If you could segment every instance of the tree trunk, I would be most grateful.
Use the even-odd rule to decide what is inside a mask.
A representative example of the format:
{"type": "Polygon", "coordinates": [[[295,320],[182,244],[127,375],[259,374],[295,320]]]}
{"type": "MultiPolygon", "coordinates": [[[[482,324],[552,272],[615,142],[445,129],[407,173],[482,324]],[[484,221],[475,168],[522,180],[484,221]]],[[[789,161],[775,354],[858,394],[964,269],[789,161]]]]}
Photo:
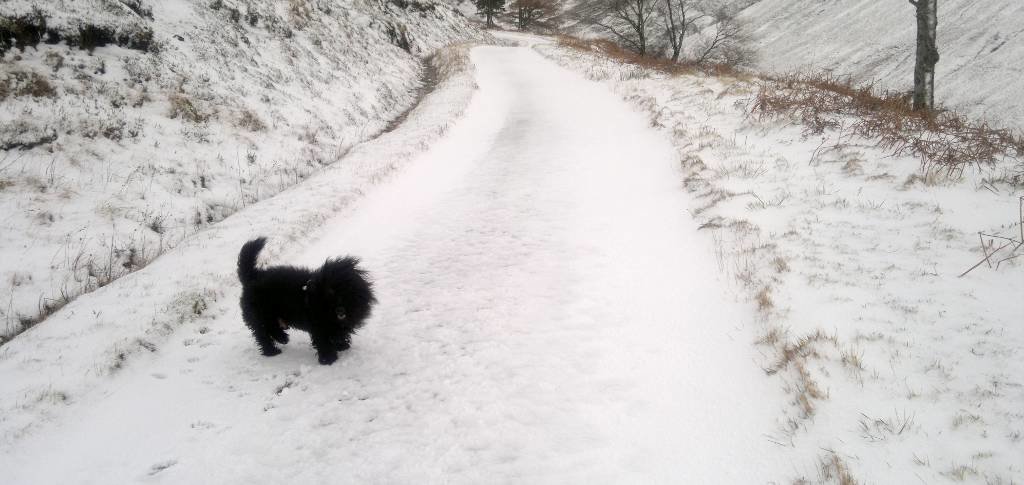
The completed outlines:
{"type": "Polygon", "coordinates": [[[907,0],[916,7],[917,30],[917,44],[914,80],[913,109],[917,111],[931,111],[934,107],[934,84],[935,66],[939,60],[939,55],[937,47],[937,0],[907,0]]]}
{"type": "Polygon", "coordinates": [[[678,29],[678,33],[674,35],[674,39],[672,43],[673,54],[672,59],[673,62],[678,62],[685,37],[687,27],[688,27],[686,15],[686,2],[680,2],[680,16],[678,29]]]}

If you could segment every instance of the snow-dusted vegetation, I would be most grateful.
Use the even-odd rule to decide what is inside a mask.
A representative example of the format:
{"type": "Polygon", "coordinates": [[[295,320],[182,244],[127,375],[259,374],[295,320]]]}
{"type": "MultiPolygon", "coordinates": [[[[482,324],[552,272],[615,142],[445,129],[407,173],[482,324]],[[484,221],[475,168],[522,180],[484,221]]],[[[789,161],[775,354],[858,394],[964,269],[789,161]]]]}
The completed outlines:
{"type": "MultiPolygon", "coordinates": [[[[751,41],[759,53],[753,65],[757,70],[778,73],[830,73],[837,76],[849,76],[859,83],[873,83],[879,89],[907,92],[913,87],[915,28],[914,7],[905,1],[875,1],[839,0],[824,2],[816,0],[760,0],[741,12],[740,17],[750,28],[751,41]]],[[[939,3],[937,40],[940,58],[936,68],[936,102],[944,107],[1009,128],[1024,129],[1024,88],[1019,67],[1024,56],[1024,3],[1014,0],[944,0],[939,3]]]]}
{"type": "MultiPolygon", "coordinates": [[[[138,360],[144,361],[135,369],[145,369],[153,355],[170,346],[194,349],[205,348],[204,337],[244,329],[237,313],[237,280],[234,260],[241,243],[256,235],[269,236],[268,254],[272,260],[285,248],[303,248],[326,221],[350,210],[376,185],[385,182],[449,130],[450,126],[463,115],[476,88],[467,45],[457,45],[438,51],[429,62],[437,77],[437,87],[408,114],[401,126],[351,150],[341,162],[330,165],[294,187],[267,200],[242,209],[210,229],[191,236],[146,267],[75,300],[43,322],[0,347],[0,373],[3,377],[4,392],[0,394],[0,447],[16,447],[26,437],[49,426],[71,406],[86,402],[102,402],[104,391],[97,391],[138,360]]],[[[235,335],[230,342],[249,345],[249,336],[242,339],[235,335]]],[[[0,455],[7,457],[13,448],[6,448],[0,455]]],[[[192,399],[187,394],[176,397],[192,399]]]]}
{"type": "MultiPolygon", "coordinates": [[[[916,32],[915,7],[906,1],[821,0],[642,0],[636,1],[598,0],[591,2],[566,2],[558,19],[569,33],[583,38],[607,38],[636,51],[638,47],[638,21],[644,18],[646,51],[650,57],[677,57],[683,64],[702,61],[725,62],[759,74],[827,76],[847,79],[858,85],[869,85],[877,92],[889,91],[905,95],[913,90],[916,32]],[[677,51],[672,40],[682,40],[677,51]]],[[[936,105],[1006,128],[1024,130],[1024,88],[1018,67],[1024,55],[1023,4],[1015,0],[947,0],[938,5],[937,46],[940,57],[935,73],[936,105]]]]}
{"type": "Polygon", "coordinates": [[[940,483],[944,482],[1015,483],[1021,480],[1020,456],[1024,456],[1024,421],[1019,411],[1024,398],[1024,332],[1019,324],[1024,313],[1024,267],[1019,256],[1024,205],[1020,158],[1000,158],[991,163],[973,164],[951,177],[911,155],[894,155],[879,139],[856,134],[856,116],[837,116],[837,123],[820,131],[791,115],[760,117],[754,105],[769,85],[746,76],[675,75],[615,61],[591,51],[542,44],[535,48],[559,63],[612,86],[624,98],[650,115],[650,123],[674,140],[685,175],[680,185],[693,195],[691,213],[714,246],[718,268],[732,280],[737,298],[752,310],[745,325],[762,356],[758,365],[789,394],[789,405],[780,410],[776,429],[764,432],[792,462],[793,476],[776,478],[782,483],[940,483]],[[1001,254],[960,277],[999,246],[1001,254]]]}
{"type": "Polygon", "coordinates": [[[0,223],[0,341],[39,321],[72,299],[142,267],[164,251],[248,205],[274,195],[339,160],[352,146],[378,133],[416,101],[425,67],[422,60],[444,45],[487,36],[444,3],[397,0],[291,0],[284,2],[245,0],[176,0],[170,1],[56,0],[47,2],[7,1],[0,4],[0,205],[5,215],[0,223]]]}
{"type": "MultiPolygon", "coordinates": [[[[1024,84],[1016,78],[1024,57],[1023,8],[1017,0],[943,0],[939,2],[935,110],[929,102],[936,29],[924,0],[110,0],[0,0],[0,483],[266,483],[735,483],[739,484],[1024,483],[1024,84]],[[294,332],[278,356],[260,356],[239,310],[238,249],[257,235],[270,240],[258,263],[318,266],[330,257],[357,256],[378,298],[371,317],[335,362],[316,365],[306,332],[294,332]]],[[[322,337],[346,314],[342,297],[326,318],[299,280],[279,283],[296,321],[266,317],[273,331],[320,327],[322,337]]]]}

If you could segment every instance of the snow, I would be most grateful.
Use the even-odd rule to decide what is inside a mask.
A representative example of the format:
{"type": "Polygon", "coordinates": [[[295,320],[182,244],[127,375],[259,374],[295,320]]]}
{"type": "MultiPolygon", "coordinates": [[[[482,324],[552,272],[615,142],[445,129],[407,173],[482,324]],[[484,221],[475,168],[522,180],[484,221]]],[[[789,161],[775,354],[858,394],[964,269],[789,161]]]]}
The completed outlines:
{"type": "Polygon", "coordinates": [[[62,43],[9,50],[0,57],[0,93],[30,75],[52,87],[53,96],[5,95],[0,108],[0,146],[56,137],[52,142],[27,150],[0,150],[0,250],[0,342],[17,332],[45,306],[54,306],[139,268],[197,232],[201,232],[248,205],[273,196],[335,163],[357,144],[375,136],[417,101],[425,59],[445,45],[490,38],[461,15],[444,5],[427,2],[385,2],[362,0],[269,2],[249,0],[171,0],[143,3],[152,8],[152,19],[127,14],[121,2],[98,0],[36,2],[0,1],[0,15],[8,19],[39,8],[47,15],[47,25],[67,36],[77,33],[80,25],[95,25],[121,32],[153,31],[154,46],[147,52],[108,45],[90,52],[62,43]],[[398,46],[388,31],[404,29],[411,41],[407,51],[398,46]]]}
{"type": "MultiPolygon", "coordinates": [[[[742,42],[755,54],[740,67],[758,74],[807,74],[815,76],[827,74],[850,79],[861,85],[872,84],[878,91],[910,92],[913,88],[913,75],[916,40],[915,8],[906,0],[715,0],[701,4],[723,6],[737,13],[743,28],[742,42]]],[[[944,0],[939,4],[937,41],[941,59],[936,67],[936,102],[944,108],[1006,128],[1024,131],[1024,85],[1020,66],[1024,52],[1024,3],[1017,0],[944,0]]],[[[570,33],[585,38],[601,37],[616,41],[611,34],[584,19],[599,2],[563,2],[563,26],[570,33]]],[[[703,31],[687,34],[682,58],[694,59],[709,35],[715,31],[709,18],[698,22],[703,31]]],[[[670,49],[657,13],[649,37],[655,49],[670,49]]]]}
{"type": "MultiPolygon", "coordinates": [[[[385,183],[363,186],[344,210],[288,240],[272,232],[272,262],[316,264],[329,256],[350,253],[362,256],[381,294],[376,314],[335,366],[317,366],[301,334],[274,359],[259,356],[239,317],[228,266],[244,234],[262,232],[271,224],[288,224],[288,210],[322,200],[321,187],[348,183],[348,169],[335,169],[228,218],[220,230],[95,293],[80,298],[50,321],[25,333],[1,349],[0,373],[20,384],[54,382],[62,403],[32,402],[31,392],[4,393],[4,416],[46,408],[31,427],[18,429],[5,417],[0,465],[13,483],[89,482],[413,482],[443,483],[520,482],[746,483],[786,471],[764,434],[785,406],[786,395],[758,369],[745,309],[730,302],[708,242],[685,211],[692,201],[678,186],[682,174],[672,145],[649,127],[648,120],[601,86],[555,66],[526,47],[480,47],[471,52],[479,88],[461,119],[444,136],[385,183]],[[85,324],[91,335],[72,336],[65,329],[93,318],[86,310],[101,310],[109,325],[125,325],[117,294],[149,285],[153,297],[172,285],[168,277],[201,264],[219,295],[200,316],[176,327],[149,352],[132,353],[117,372],[97,378],[82,354],[53,351],[62,345],[93,346],[124,330],[85,324]]],[[[410,136],[404,125],[342,167],[357,168],[385,155],[377,151],[410,136]]]]}
{"type": "MultiPolygon", "coordinates": [[[[760,0],[743,11],[740,18],[748,22],[759,57],[755,67],[768,72],[829,71],[842,76],[850,75],[859,82],[876,82],[879,88],[900,91],[912,91],[916,26],[914,7],[905,1],[885,2],[866,0],[760,0]]],[[[939,6],[938,45],[941,59],[936,68],[936,102],[948,108],[1013,129],[1024,129],[1024,86],[1020,64],[1024,54],[1024,3],[1014,0],[943,0],[939,6]]]]}
{"type": "Polygon", "coordinates": [[[782,475],[759,473],[757,478],[782,483],[840,483],[837,463],[858,483],[1018,483],[1022,481],[1024,380],[1024,329],[1020,324],[1024,308],[1024,268],[1018,260],[992,270],[984,266],[961,279],[957,276],[982,258],[977,232],[1008,236],[1019,234],[1020,187],[993,181],[1019,161],[1007,160],[992,168],[969,170],[962,180],[921,179],[920,161],[879,150],[876,140],[860,139],[833,129],[820,136],[805,136],[800,126],[746,116],[757,85],[744,80],[693,75],[670,76],[616,63],[596,55],[550,45],[538,45],[541,53],[608,86],[649,116],[649,123],[670,137],[685,170],[677,183],[693,194],[689,210],[714,248],[711,253],[737,302],[749,310],[736,323],[761,335],[749,341],[764,354],[758,363],[787,394],[788,407],[765,434],[779,444],[777,451],[789,465],[782,475]]]}
{"type": "Polygon", "coordinates": [[[195,335],[182,339],[184,346],[192,346],[198,336],[207,335],[212,329],[205,324],[213,317],[235,307],[237,298],[226,299],[222,288],[235,288],[234,266],[239,243],[257,234],[272,238],[265,252],[274,255],[284,243],[297,248],[308,232],[339,211],[347,210],[369,187],[385,181],[449,129],[449,124],[463,114],[475,88],[466,45],[439,52],[433,59],[441,80],[436,91],[427,96],[410,114],[401,127],[370,142],[354,147],[343,160],[297,187],[243,211],[190,238],[145,268],[83,297],[0,348],[0,368],[5,392],[0,395],[0,437],[6,447],[37,428],[47,425],[49,418],[103,381],[123,370],[126,362],[158,349],[184,328],[195,335]]]}

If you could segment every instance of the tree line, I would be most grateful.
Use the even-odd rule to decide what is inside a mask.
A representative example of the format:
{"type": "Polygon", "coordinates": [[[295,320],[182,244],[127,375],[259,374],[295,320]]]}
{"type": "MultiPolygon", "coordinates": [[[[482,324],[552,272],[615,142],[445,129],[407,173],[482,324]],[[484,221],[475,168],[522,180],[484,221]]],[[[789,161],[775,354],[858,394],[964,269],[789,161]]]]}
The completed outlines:
{"type": "MultiPolygon", "coordinates": [[[[728,5],[720,0],[594,0],[581,2],[576,9],[576,20],[598,27],[620,44],[642,56],[662,55],[676,62],[684,61],[696,63],[715,62],[731,65],[737,65],[752,61],[754,50],[749,48],[745,25],[728,5]],[[683,58],[687,40],[690,36],[698,36],[687,58],[683,58]]],[[[934,95],[935,67],[939,60],[937,41],[937,0],[908,0],[916,9],[917,34],[914,76],[913,107],[915,111],[930,111],[934,109],[934,95]]],[[[559,0],[513,0],[506,6],[506,0],[473,0],[479,13],[485,17],[488,27],[494,27],[494,18],[510,7],[514,15],[517,28],[524,30],[539,21],[559,12],[559,0]]]]}

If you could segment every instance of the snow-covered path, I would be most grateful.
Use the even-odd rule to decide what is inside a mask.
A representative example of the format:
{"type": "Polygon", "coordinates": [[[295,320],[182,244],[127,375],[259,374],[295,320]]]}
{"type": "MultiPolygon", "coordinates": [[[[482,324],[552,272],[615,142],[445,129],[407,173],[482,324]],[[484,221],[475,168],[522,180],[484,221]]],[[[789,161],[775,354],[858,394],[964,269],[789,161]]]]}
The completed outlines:
{"type": "Polygon", "coordinates": [[[302,333],[274,359],[259,356],[234,307],[204,329],[187,329],[153,355],[139,358],[94,393],[70,405],[56,423],[26,438],[1,461],[7,483],[594,483],[754,483],[782,471],[764,434],[772,431],[785,396],[756,366],[751,330],[742,324],[748,314],[727,297],[711,250],[690,219],[672,148],[649,128],[646,120],[604,89],[550,63],[526,47],[479,47],[473,53],[480,89],[462,122],[410,167],[315,234],[317,241],[286,262],[313,265],[343,252],[360,255],[376,281],[380,301],[374,316],[334,366],[320,366],[302,333]]]}

